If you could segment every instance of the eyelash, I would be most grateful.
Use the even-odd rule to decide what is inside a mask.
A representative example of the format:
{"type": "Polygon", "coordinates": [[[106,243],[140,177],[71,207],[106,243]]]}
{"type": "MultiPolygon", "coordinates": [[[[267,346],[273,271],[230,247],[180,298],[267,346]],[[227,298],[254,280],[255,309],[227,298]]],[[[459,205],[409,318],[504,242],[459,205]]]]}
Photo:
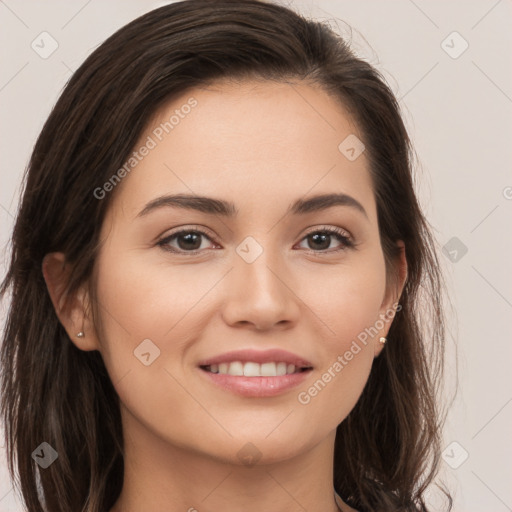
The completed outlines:
{"type": "MultiPolygon", "coordinates": [[[[309,236],[316,234],[325,234],[333,236],[342,244],[340,248],[332,250],[332,249],[316,251],[311,249],[306,250],[308,253],[317,255],[320,254],[328,254],[337,253],[356,247],[356,243],[348,236],[346,235],[346,231],[336,227],[325,227],[308,232],[301,240],[301,242],[309,236]]],[[[171,240],[183,234],[188,234],[192,233],[199,234],[207,238],[212,242],[215,243],[211,236],[206,232],[199,228],[192,229],[185,229],[172,233],[159,241],[157,243],[162,249],[175,254],[182,254],[193,255],[200,254],[202,250],[191,251],[179,250],[172,248],[168,245],[171,240]]]]}

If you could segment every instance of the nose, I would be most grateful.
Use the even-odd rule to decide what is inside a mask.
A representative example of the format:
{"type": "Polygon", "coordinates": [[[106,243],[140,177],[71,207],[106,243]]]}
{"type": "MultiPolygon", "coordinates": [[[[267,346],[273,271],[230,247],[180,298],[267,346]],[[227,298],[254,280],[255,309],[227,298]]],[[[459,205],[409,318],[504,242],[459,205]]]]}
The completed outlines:
{"type": "Polygon", "coordinates": [[[227,276],[225,300],[222,310],[224,321],[232,327],[249,326],[255,330],[261,331],[274,328],[287,329],[296,324],[300,314],[300,300],[293,289],[290,273],[283,270],[283,264],[278,264],[275,259],[271,260],[267,256],[267,250],[263,252],[253,263],[248,263],[236,255],[235,267],[227,276]]]}

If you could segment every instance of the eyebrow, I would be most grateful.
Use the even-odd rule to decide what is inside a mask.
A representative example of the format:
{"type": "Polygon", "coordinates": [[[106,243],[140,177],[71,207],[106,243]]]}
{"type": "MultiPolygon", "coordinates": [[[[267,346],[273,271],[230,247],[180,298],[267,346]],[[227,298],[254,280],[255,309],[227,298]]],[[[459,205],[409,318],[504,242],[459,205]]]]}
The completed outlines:
{"type": "MultiPolygon", "coordinates": [[[[165,207],[171,207],[198,211],[206,214],[219,215],[226,217],[233,217],[237,215],[238,211],[235,205],[231,202],[219,199],[209,197],[186,194],[178,194],[176,195],[166,195],[155,198],[146,204],[137,217],[142,217],[158,209],[165,207]]],[[[290,205],[286,213],[297,215],[320,211],[337,206],[343,206],[352,208],[362,214],[368,219],[367,213],[361,203],[351,196],[342,193],[317,195],[309,198],[300,198],[290,205]]]]}

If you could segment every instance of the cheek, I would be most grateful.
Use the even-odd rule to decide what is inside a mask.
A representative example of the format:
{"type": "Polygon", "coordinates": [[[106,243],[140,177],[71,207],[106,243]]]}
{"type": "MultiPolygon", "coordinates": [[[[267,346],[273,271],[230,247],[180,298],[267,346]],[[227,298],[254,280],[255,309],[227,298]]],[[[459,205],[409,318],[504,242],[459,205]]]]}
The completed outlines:
{"type": "Polygon", "coordinates": [[[165,403],[174,403],[178,397],[179,387],[169,375],[169,371],[181,373],[181,367],[191,341],[199,337],[212,312],[208,294],[223,275],[223,271],[211,268],[206,272],[200,272],[192,265],[148,264],[134,252],[118,257],[114,255],[123,253],[110,247],[98,261],[97,284],[98,306],[101,323],[100,345],[103,358],[111,379],[124,403],[147,407],[149,411],[158,409],[157,401],[163,399],[165,403]],[[174,389],[174,396],[168,396],[166,390],[174,389]]]}
{"type": "Polygon", "coordinates": [[[102,303],[104,316],[110,328],[125,334],[120,337],[140,340],[153,337],[161,341],[179,331],[181,324],[188,321],[188,316],[194,316],[201,307],[200,303],[207,293],[215,284],[219,278],[213,269],[199,274],[193,266],[177,265],[173,266],[162,263],[155,265],[145,264],[143,259],[134,255],[134,257],[127,256],[115,261],[106,256],[99,265],[98,280],[98,295],[102,303]]]}
{"type": "MultiPolygon", "coordinates": [[[[379,250],[370,252],[355,254],[339,265],[332,265],[316,269],[314,274],[304,272],[299,274],[299,285],[297,294],[314,313],[321,324],[324,341],[324,347],[331,353],[343,352],[349,348],[351,341],[357,338],[364,338],[364,333],[376,323],[385,294],[385,265],[383,257],[379,250]]],[[[369,337],[368,342],[373,340],[369,337]]]]}
{"type": "Polygon", "coordinates": [[[171,267],[158,265],[146,265],[142,259],[127,254],[120,258],[115,258],[116,251],[110,249],[98,261],[97,284],[98,307],[101,318],[100,344],[102,356],[113,384],[125,409],[147,426],[164,425],[170,432],[174,426],[172,419],[181,405],[186,405],[182,412],[192,419],[205,417],[203,412],[180,385],[184,380],[177,368],[181,363],[188,339],[197,335],[194,331],[202,327],[189,319],[197,317],[201,309],[200,298],[219,280],[210,274],[203,280],[194,279],[193,271],[182,266],[171,267]]]}
{"type": "Polygon", "coordinates": [[[307,303],[317,314],[326,329],[322,329],[325,334],[322,346],[324,354],[322,367],[318,369],[316,378],[311,385],[300,390],[298,401],[312,415],[321,415],[327,424],[337,424],[345,418],[355,405],[368,379],[374,359],[374,344],[378,342],[377,335],[379,323],[379,312],[385,292],[385,265],[383,259],[377,251],[368,258],[362,258],[353,267],[341,266],[335,271],[330,270],[324,275],[318,274],[313,282],[304,278],[302,291],[307,303]]]}

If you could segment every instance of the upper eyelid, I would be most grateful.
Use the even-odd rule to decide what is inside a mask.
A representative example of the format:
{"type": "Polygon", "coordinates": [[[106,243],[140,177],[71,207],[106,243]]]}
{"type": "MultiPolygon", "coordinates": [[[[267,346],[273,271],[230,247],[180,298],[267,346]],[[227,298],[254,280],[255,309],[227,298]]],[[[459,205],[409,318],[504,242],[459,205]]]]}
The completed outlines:
{"type": "Polygon", "coordinates": [[[331,226],[325,225],[318,227],[314,227],[307,231],[307,234],[318,231],[321,232],[325,230],[326,231],[340,231],[344,232],[347,236],[347,237],[352,238],[352,236],[350,232],[344,228],[342,228],[338,226],[331,226]]]}
{"type": "Polygon", "coordinates": [[[158,236],[159,241],[160,240],[168,238],[184,232],[199,232],[211,238],[215,238],[215,235],[208,229],[202,226],[196,225],[190,225],[192,226],[179,227],[169,231],[169,233],[167,229],[163,234],[158,236]]]}
{"type": "MultiPolygon", "coordinates": [[[[176,228],[176,230],[164,235],[160,235],[158,238],[161,240],[185,232],[192,232],[197,231],[215,240],[216,236],[210,233],[213,233],[206,228],[198,225],[194,225],[190,227],[176,228]]],[[[320,225],[308,229],[303,236],[307,236],[307,235],[315,232],[341,230],[348,238],[353,238],[352,234],[346,229],[338,226],[320,225]]]]}

